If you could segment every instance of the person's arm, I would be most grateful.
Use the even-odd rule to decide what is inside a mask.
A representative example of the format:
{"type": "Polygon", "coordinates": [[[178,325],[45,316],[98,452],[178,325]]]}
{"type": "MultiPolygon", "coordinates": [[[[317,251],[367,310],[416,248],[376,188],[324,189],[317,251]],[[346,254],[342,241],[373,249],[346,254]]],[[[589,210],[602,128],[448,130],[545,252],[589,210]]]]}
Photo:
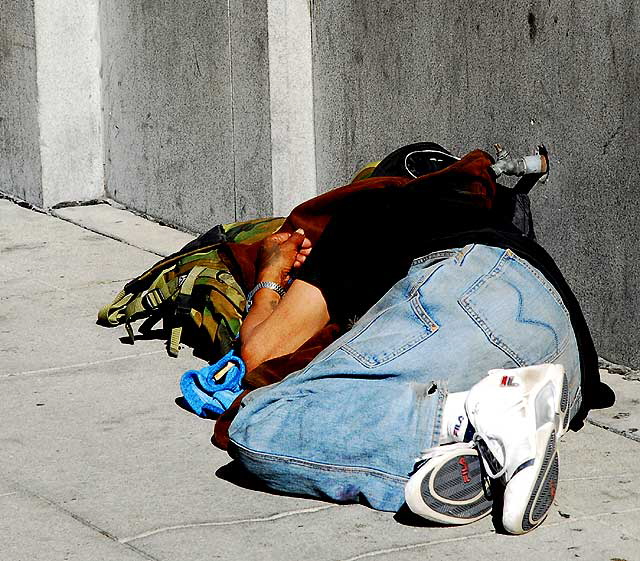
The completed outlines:
{"type": "MultiPolygon", "coordinates": [[[[252,305],[240,331],[241,355],[249,371],[267,360],[293,352],[325,326],[329,319],[326,302],[320,290],[314,286],[303,281],[295,280],[282,300],[276,292],[268,288],[262,288],[255,293],[252,305]]],[[[258,266],[257,282],[270,281],[285,287],[292,268],[300,266],[310,252],[311,244],[302,231],[298,231],[293,234],[275,234],[266,239],[261,248],[258,266]]]]}

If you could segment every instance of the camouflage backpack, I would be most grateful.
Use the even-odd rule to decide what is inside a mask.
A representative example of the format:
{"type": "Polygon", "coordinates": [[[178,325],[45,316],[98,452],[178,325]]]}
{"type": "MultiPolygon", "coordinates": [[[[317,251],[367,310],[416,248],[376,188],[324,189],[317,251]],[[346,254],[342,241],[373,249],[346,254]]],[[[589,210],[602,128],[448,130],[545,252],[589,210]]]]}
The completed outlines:
{"type": "Polygon", "coordinates": [[[204,358],[219,356],[227,353],[239,331],[244,316],[246,301],[244,292],[231,272],[233,265],[222,244],[229,242],[251,244],[278,230],[285,218],[268,218],[216,226],[172,255],[160,261],[138,277],[130,281],[111,303],[99,310],[98,323],[105,326],[115,326],[124,324],[132,344],[135,340],[132,322],[146,318],[139,330],[143,337],[150,337],[152,328],[162,319],[165,337],[169,333],[168,352],[171,356],[177,356],[181,340],[186,336],[190,345],[204,358]]]}

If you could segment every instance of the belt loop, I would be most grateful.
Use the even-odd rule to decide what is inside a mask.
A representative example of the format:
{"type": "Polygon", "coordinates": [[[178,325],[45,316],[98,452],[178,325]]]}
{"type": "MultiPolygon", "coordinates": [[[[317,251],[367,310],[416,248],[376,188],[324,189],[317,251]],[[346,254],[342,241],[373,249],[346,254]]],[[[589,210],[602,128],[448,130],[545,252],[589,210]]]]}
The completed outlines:
{"type": "Polygon", "coordinates": [[[461,267],[466,257],[470,251],[474,248],[476,244],[468,244],[459,250],[459,252],[455,255],[454,260],[461,267]]]}

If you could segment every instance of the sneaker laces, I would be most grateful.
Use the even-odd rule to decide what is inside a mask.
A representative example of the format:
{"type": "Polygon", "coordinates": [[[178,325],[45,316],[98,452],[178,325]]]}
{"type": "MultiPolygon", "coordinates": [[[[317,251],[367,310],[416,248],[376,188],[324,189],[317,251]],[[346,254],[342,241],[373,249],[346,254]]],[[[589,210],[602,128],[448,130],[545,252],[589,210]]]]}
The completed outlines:
{"type": "MultiPolygon", "coordinates": [[[[485,439],[482,434],[476,432],[473,438],[473,445],[479,454],[484,471],[488,477],[495,480],[501,478],[506,472],[506,461],[503,467],[491,451],[486,443],[485,439]]],[[[499,444],[502,451],[502,457],[506,458],[506,451],[503,443],[500,440],[499,444]]]]}
{"type": "MultiPolygon", "coordinates": [[[[484,468],[488,477],[495,480],[505,476],[507,469],[507,456],[505,444],[501,439],[489,438],[485,432],[475,427],[475,433],[472,440],[473,445],[476,449],[481,459],[481,464],[484,468]],[[504,465],[497,459],[487,443],[489,441],[499,446],[504,465]]],[[[526,399],[521,395],[520,399],[509,407],[505,412],[522,409],[526,399]]],[[[473,413],[477,416],[478,410],[478,405],[477,403],[473,413]]]]}

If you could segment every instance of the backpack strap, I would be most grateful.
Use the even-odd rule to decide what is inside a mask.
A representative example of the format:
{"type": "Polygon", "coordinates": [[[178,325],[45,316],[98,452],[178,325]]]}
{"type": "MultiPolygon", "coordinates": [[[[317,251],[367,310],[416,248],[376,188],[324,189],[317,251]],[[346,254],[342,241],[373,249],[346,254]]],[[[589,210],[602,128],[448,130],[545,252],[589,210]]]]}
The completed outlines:
{"type": "MultiPolygon", "coordinates": [[[[170,292],[171,287],[167,285],[165,278],[166,274],[173,269],[173,266],[165,268],[154,267],[155,272],[160,271],[156,279],[150,284],[140,291],[133,290],[129,287],[133,285],[134,281],[138,282],[142,277],[135,279],[126,285],[123,290],[119,292],[112,303],[101,308],[98,314],[98,323],[107,326],[115,326],[138,319],[133,317],[136,314],[146,315],[150,310],[154,310],[157,306],[153,305],[159,300],[160,293],[165,300],[170,292]],[[146,303],[141,302],[143,298],[147,293],[154,293],[146,303]]],[[[142,276],[148,276],[150,271],[148,271],[142,276]]]]}
{"type": "Polygon", "coordinates": [[[124,311],[135,296],[135,295],[123,290],[117,294],[112,303],[101,308],[98,314],[98,323],[107,326],[113,326],[120,325],[124,316],[124,311]]]}
{"type": "Polygon", "coordinates": [[[226,349],[239,330],[244,312],[244,293],[229,271],[231,267],[237,266],[231,254],[225,257],[222,250],[226,248],[226,243],[252,244],[281,228],[285,218],[264,218],[218,226],[172,255],[158,262],[138,277],[128,282],[112,303],[102,308],[98,314],[98,323],[105,326],[124,325],[130,339],[134,341],[133,322],[146,317],[140,332],[151,329],[160,318],[171,321],[171,310],[175,310],[173,328],[168,346],[170,355],[177,356],[183,327],[189,323],[185,321],[185,316],[190,316],[199,327],[204,326],[212,342],[221,344],[221,348],[226,349]],[[191,293],[195,284],[208,284],[216,293],[212,299],[206,295],[204,310],[191,308],[191,293]],[[214,272],[209,275],[189,267],[202,266],[214,272]],[[190,278],[180,287],[180,281],[186,277],[190,278]]]}
{"type": "Polygon", "coordinates": [[[182,335],[183,323],[186,318],[191,315],[191,308],[190,304],[191,296],[196,279],[208,267],[196,266],[191,269],[180,288],[175,301],[175,316],[178,323],[172,328],[169,343],[168,352],[169,356],[178,357],[180,340],[182,335]]]}
{"type": "Polygon", "coordinates": [[[131,323],[138,315],[156,311],[162,303],[171,296],[172,292],[171,286],[176,284],[172,282],[170,285],[165,279],[165,275],[161,275],[156,280],[148,291],[141,294],[133,298],[126,306],[124,313],[124,322],[125,328],[133,344],[135,341],[133,329],[131,323]]]}

